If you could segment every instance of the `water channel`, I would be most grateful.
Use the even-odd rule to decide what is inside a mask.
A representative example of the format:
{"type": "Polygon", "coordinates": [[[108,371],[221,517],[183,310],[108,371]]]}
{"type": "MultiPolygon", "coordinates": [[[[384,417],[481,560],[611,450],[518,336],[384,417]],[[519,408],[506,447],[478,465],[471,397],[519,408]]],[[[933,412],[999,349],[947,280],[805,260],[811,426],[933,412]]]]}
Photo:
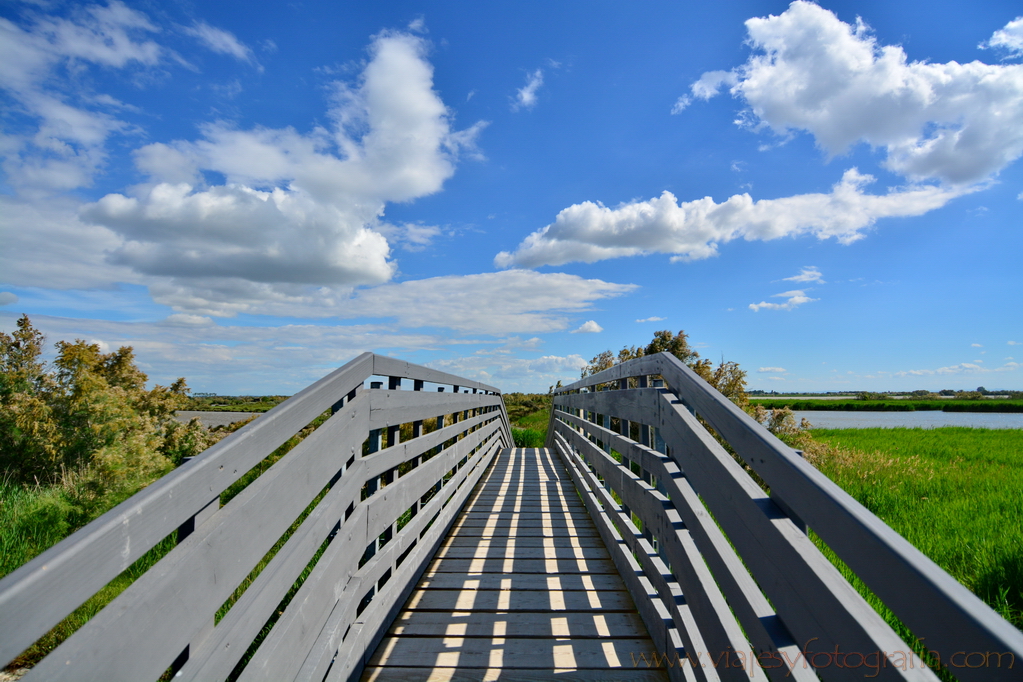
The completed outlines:
{"type": "Polygon", "coordinates": [[[983,413],[928,411],[903,412],[887,411],[794,411],[797,423],[804,417],[816,428],[838,429],[853,428],[934,428],[950,426],[997,429],[1023,429],[1023,413],[983,413]]]}

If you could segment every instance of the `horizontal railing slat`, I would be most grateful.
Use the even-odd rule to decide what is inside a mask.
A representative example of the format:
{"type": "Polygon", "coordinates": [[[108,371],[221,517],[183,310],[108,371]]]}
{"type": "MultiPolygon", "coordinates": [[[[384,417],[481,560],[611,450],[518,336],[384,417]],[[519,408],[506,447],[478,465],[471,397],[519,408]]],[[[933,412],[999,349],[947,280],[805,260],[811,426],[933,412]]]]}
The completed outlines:
{"type": "MultiPolygon", "coordinates": [[[[736,548],[798,642],[816,639],[814,643],[830,651],[836,646],[846,651],[898,651],[906,645],[781,511],[681,404],[673,404],[657,388],[561,395],[554,402],[607,414],[612,406],[619,417],[659,427],[674,456],[736,548]],[[613,402],[616,393],[623,394],[617,403],[613,402]]],[[[883,667],[878,679],[935,679],[930,670],[899,671],[883,667]]],[[[857,677],[852,669],[829,670],[829,674],[839,679],[857,677]]]]}
{"type": "MultiPolygon", "coordinates": [[[[344,632],[324,630],[310,649],[310,658],[300,671],[297,679],[324,679],[323,675],[327,674],[326,680],[350,680],[365,664],[386,630],[386,626],[404,603],[447,533],[468,496],[495,456],[506,445],[500,437],[489,448],[480,452],[473,467],[465,466],[450,483],[463,486],[459,501],[453,500],[439,512],[427,535],[420,539],[403,564],[363,615],[362,622],[353,626],[344,642],[344,651],[338,651],[338,639],[344,632]],[[335,651],[338,658],[330,663],[335,651]]],[[[336,623],[351,622],[350,614],[355,610],[348,606],[346,617],[337,618],[336,623]]],[[[390,550],[392,555],[405,550],[406,546],[397,546],[390,550]]],[[[423,518],[432,519],[435,506],[423,518]]],[[[444,506],[439,498],[437,504],[444,506]]]]}
{"type": "Polygon", "coordinates": [[[361,448],[369,413],[365,391],[287,454],[144,575],[26,675],[26,680],[76,680],[88,677],[121,680],[157,678],[225,600],[352,454],[361,448]]]}
{"type": "MultiPolygon", "coordinates": [[[[681,517],[686,529],[690,533],[698,551],[712,573],[712,579],[718,583],[731,608],[757,651],[774,653],[778,658],[773,660],[798,661],[800,648],[782,623],[732,548],[675,462],[666,456],[605,428],[566,412],[556,411],[554,417],[577,427],[585,428],[630,460],[638,462],[659,479],[681,517]]],[[[797,666],[791,670],[791,679],[811,681],[818,678],[811,669],[797,666]]],[[[700,562],[693,561],[694,569],[701,571],[700,562]]]]}
{"type": "MultiPolygon", "coordinates": [[[[996,651],[1023,659],[1023,634],[840,488],[782,444],[762,426],[721,395],[675,357],[663,353],[613,367],[560,390],[567,392],[630,376],[661,375],[681,399],[727,439],[788,507],[810,526],[891,610],[930,648],[941,651],[996,651]]],[[[1012,673],[1007,668],[963,668],[955,673],[963,680],[1012,679],[1012,673]]]]}
{"type": "Polygon", "coordinates": [[[192,653],[184,666],[175,677],[175,682],[189,682],[193,680],[215,680],[226,679],[309,562],[313,555],[342,517],[349,503],[358,496],[363,483],[361,473],[367,468],[365,462],[356,462],[309,515],[298,530],[288,540],[215,628],[213,633],[192,653]]]}
{"type": "MultiPolygon", "coordinates": [[[[595,472],[607,480],[611,479],[619,484],[613,487],[628,507],[642,519],[645,528],[651,526],[673,568],[678,572],[678,579],[687,603],[694,614],[707,647],[703,651],[728,652],[729,664],[724,667],[723,677],[735,679],[751,677],[738,658],[748,647],[744,634],[707,568],[687,529],[677,526],[669,517],[669,510],[678,516],[670,500],[655,490],[632,472],[627,470],[577,432],[568,430],[569,442],[578,449],[587,451],[595,472]]],[[[758,668],[752,671],[752,679],[766,679],[758,668]]]]}
{"type": "Polygon", "coordinates": [[[373,355],[373,374],[379,376],[389,376],[414,379],[442,385],[449,385],[489,392],[500,395],[500,390],[495,387],[448,373],[387,356],[373,355]]]}
{"type": "Polygon", "coordinates": [[[375,389],[368,392],[370,396],[370,421],[369,428],[374,429],[431,418],[446,414],[501,405],[502,397],[484,394],[443,394],[415,391],[375,389]]]}
{"type": "Polygon", "coordinates": [[[366,353],[320,380],[147,488],[0,580],[0,660],[12,659],[204,506],[341,397],[360,386],[372,371],[373,354],[366,353]]]}
{"type": "MultiPolygon", "coordinates": [[[[350,518],[345,521],[337,536],[317,563],[313,571],[266,639],[257,650],[241,679],[259,679],[276,680],[293,679],[305,656],[296,657],[295,652],[311,645],[329,615],[330,610],[341,594],[350,592],[348,583],[359,571],[358,562],[370,540],[381,534],[390,521],[382,529],[380,512],[374,512],[374,499],[388,490],[389,486],[358,505],[350,518]],[[376,526],[370,527],[375,516],[376,526]]],[[[482,431],[477,431],[467,438],[444,450],[435,458],[416,468],[428,473],[436,469],[447,470],[477,444],[482,431]]],[[[394,518],[409,505],[399,508],[383,497],[383,506],[391,507],[390,519],[394,518]]],[[[436,479],[426,478],[424,491],[436,483],[436,479]]],[[[362,594],[346,595],[357,604],[362,594]]],[[[415,515],[417,519],[428,512],[424,509],[415,515]]],[[[371,456],[362,461],[370,462],[375,458],[371,456]]],[[[392,466],[396,463],[392,460],[385,463],[392,466]]]]}
{"type": "MultiPolygon", "coordinates": [[[[647,629],[655,648],[666,657],[678,656],[680,661],[685,655],[685,651],[675,645],[671,638],[671,631],[674,625],[670,614],[656,591],[627,547],[623,538],[612,522],[609,514],[603,509],[595,491],[587,483],[582,473],[573,460],[567,442],[562,434],[555,432],[553,440],[553,449],[561,456],[594,523],[611,556],[612,560],[636,604],[637,610],[647,629]]],[[[720,679],[715,669],[694,669],[695,678],[704,682],[715,682],[720,679]]],[[[684,634],[686,646],[698,646],[701,641],[698,631],[684,634]]],[[[670,668],[669,674],[673,675],[673,681],[683,679],[680,666],[670,668]]]]}

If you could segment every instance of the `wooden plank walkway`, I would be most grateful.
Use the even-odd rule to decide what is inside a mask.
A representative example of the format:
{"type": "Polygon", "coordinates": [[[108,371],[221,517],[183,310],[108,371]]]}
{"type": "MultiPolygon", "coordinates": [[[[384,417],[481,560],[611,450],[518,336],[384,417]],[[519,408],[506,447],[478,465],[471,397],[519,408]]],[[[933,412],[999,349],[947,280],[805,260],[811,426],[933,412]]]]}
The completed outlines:
{"type": "Polygon", "coordinates": [[[546,449],[504,449],[477,488],[431,564],[367,666],[362,679],[366,682],[401,682],[504,680],[600,680],[649,681],[667,679],[664,670],[647,668],[646,657],[654,650],[648,633],[562,463],[546,449]]]}

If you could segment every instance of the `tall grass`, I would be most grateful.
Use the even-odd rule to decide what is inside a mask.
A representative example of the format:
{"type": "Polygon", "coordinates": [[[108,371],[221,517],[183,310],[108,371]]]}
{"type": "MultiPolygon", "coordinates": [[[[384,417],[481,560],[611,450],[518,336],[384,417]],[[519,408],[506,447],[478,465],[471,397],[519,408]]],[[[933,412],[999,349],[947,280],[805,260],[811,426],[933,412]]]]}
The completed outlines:
{"type": "Polygon", "coordinates": [[[872,429],[812,430],[813,439],[832,447],[811,449],[807,453],[815,466],[1013,624],[1023,629],[1023,493],[1023,430],[948,427],[936,429],[872,429]]]}
{"type": "MultiPolygon", "coordinates": [[[[87,493],[76,486],[74,476],[65,476],[64,482],[58,485],[29,487],[0,480],[0,577],[4,576],[55,544],[117,503],[127,492],[112,498],[91,499],[87,493]]],[[[33,665],[76,631],[157,562],[176,545],[176,534],[172,534],[159,543],[7,665],[6,671],[33,665]]]]}

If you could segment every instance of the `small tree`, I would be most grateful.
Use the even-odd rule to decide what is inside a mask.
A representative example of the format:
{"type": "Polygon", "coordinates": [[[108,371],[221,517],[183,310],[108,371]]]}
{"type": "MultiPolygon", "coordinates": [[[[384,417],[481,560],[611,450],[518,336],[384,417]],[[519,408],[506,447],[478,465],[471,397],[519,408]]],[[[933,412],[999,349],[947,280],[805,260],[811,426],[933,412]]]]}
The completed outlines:
{"type": "Polygon", "coordinates": [[[656,331],[651,342],[644,347],[623,347],[616,357],[610,350],[598,354],[582,370],[581,377],[586,377],[625,361],[662,352],[669,352],[687,365],[702,378],[739,406],[744,408],[748,403],[748,396],[746,392],[746,372],[735,362],[722,360],[716,369],[710,359],[700,359],[699,353],[689,345],[688,336],[682,329],[675,335],[669,330],[656,331]]]}

